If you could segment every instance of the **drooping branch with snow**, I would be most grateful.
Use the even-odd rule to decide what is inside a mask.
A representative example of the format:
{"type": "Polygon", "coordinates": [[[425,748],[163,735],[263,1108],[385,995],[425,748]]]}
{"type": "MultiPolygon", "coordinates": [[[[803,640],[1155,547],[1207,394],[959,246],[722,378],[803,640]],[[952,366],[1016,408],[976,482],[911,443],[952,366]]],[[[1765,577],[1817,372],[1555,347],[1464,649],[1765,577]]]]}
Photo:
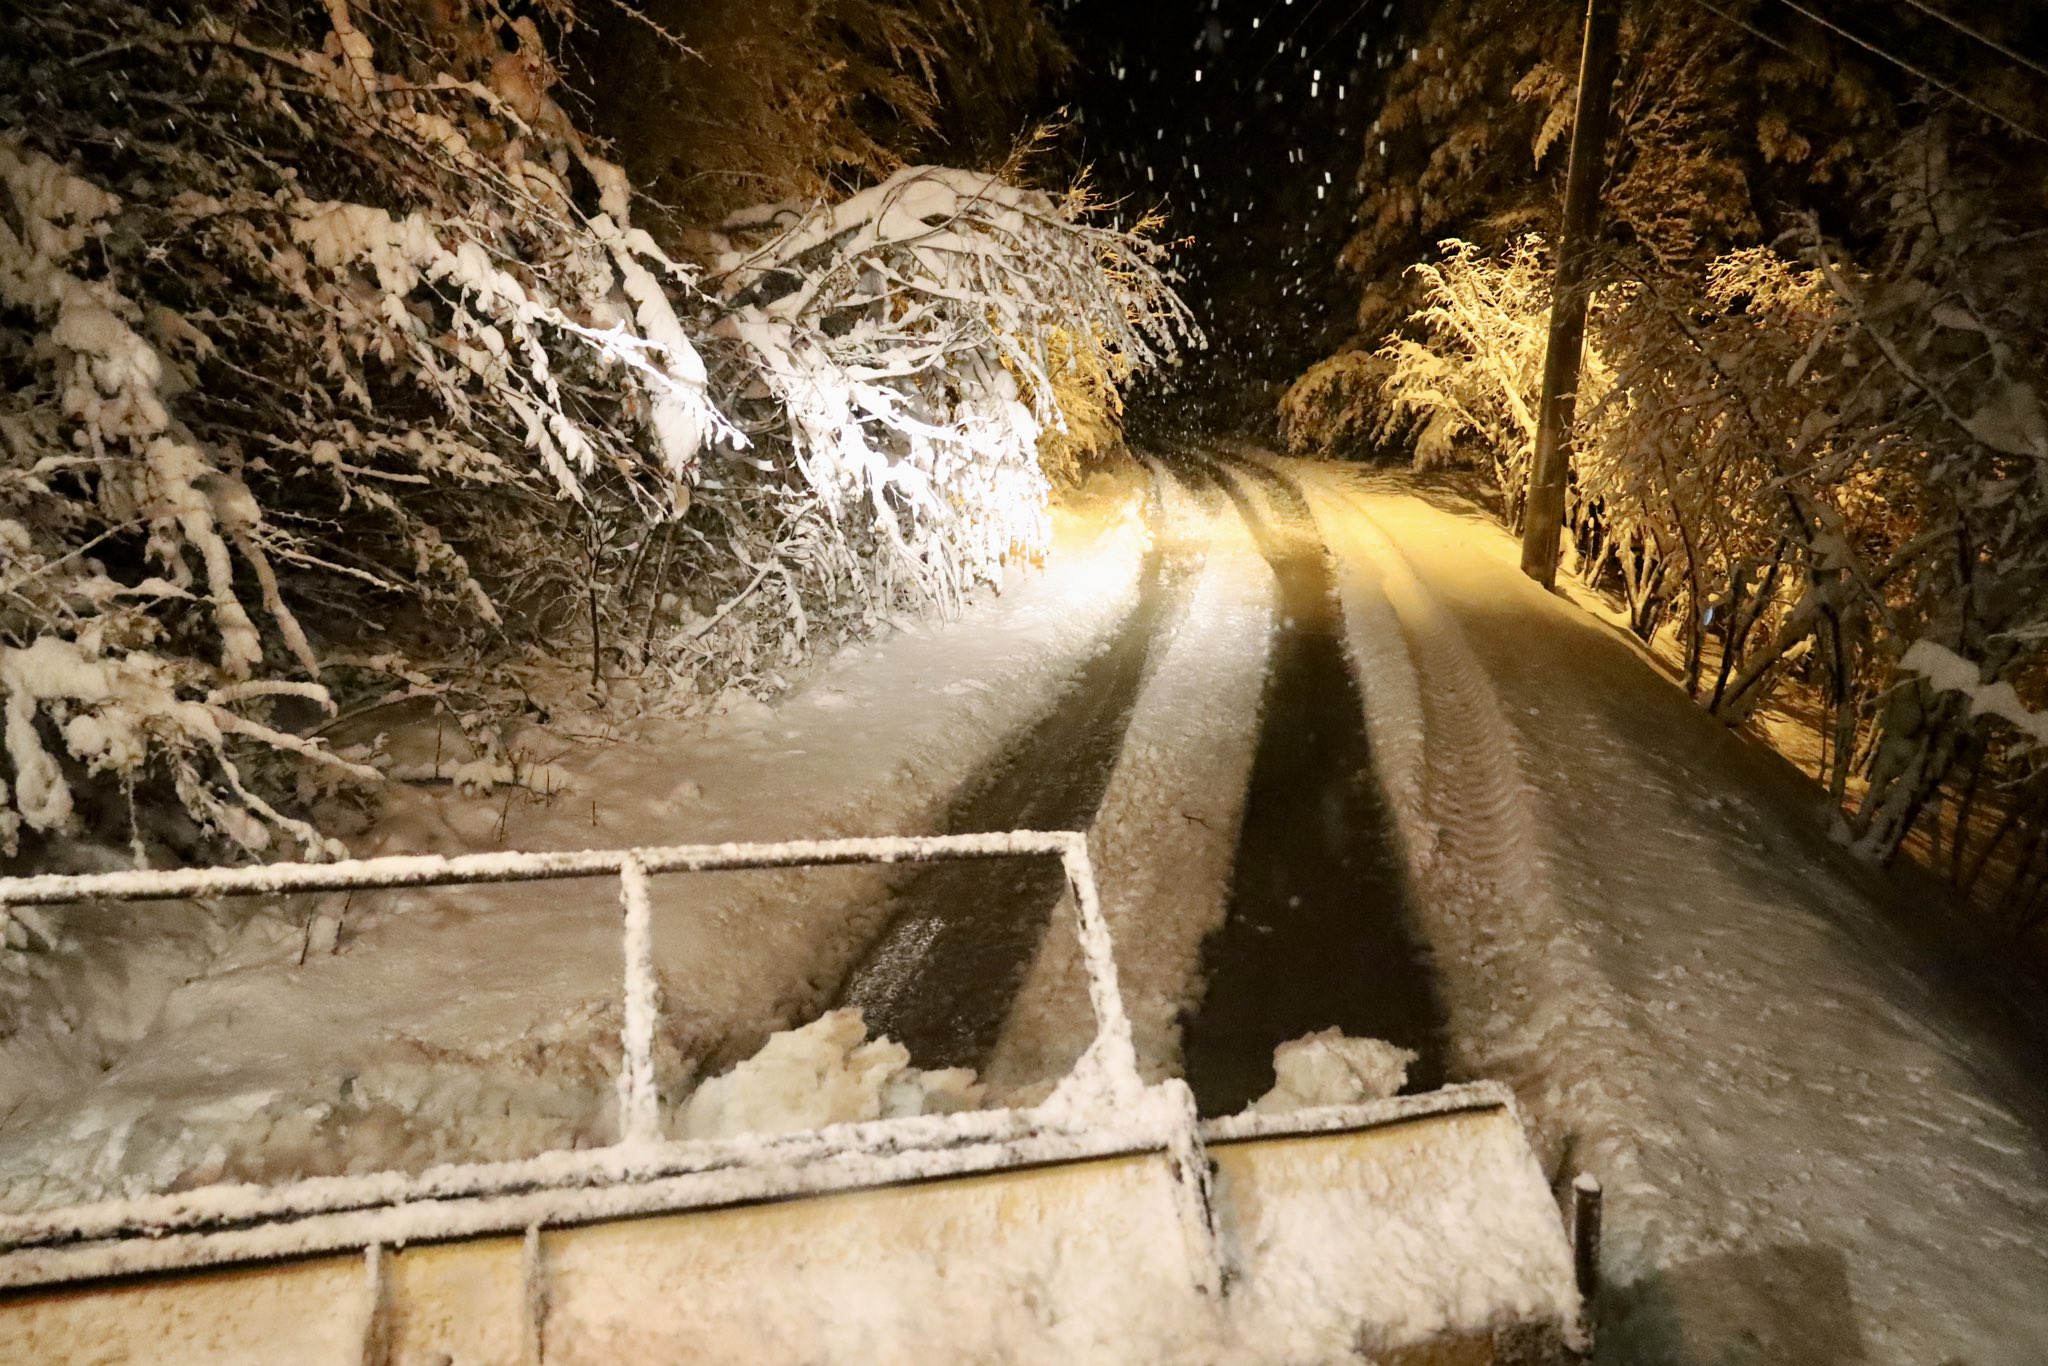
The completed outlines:
{"type": "Polygon", "coordinates": [[[910,582],[937,604],[952,606],[971,583],[992,578],[1007,555],[1045,548],[1047,483],[1037,455],[1042,437],[1068,423],[1058,397],[1062,381],[1099,356],[1120,376],[1173,359],[1178,337],[1192,334],[1191,319],[1163,276],[1159,248],[1141,237],[1089,223],[1078,206],[982,173],[914,166],[834,205],[795,210],[775,205],[727,224],[726,247],[706,281],[725,306],[716,330],[739,369],[757,374],[765,391],[754,430],[781,440],[834,523],[854,518],[869,525],[910,582]]]}
{"type": "Polygon", "coordinates": [[[133,0],[89,1],[0,23],[0,680],[6,708],[0,849],[116,818],[137,789],[169,789],[200,827],[257,851],[283,832],[307,852],[330,846],[277,797],[371,777],[375,755],[335,753],[316,737],[324,717],[389,697],[446,696],[459,676],[479,698],[527,696],[534,675],[580,653],[590,682],[646,672],[681,701],[728,686],[771,687],[812,648],[870,630],[905,608],[955,605],[1009,555],[1043,548],[1046,491],[1038,438],[1065,425],[1060,385],[1085,370],[1089,384],[1168,359],[1188,320],[1146,238],[1095,225],[1081,205],[966,172],[919,167],[833,205],[743,216],[704,275],[632,225],[631,189],[558,105],[551,43],[575,18],[568,0],[517,13],[485,0],[422,8],[379,0],[268,0],[253,6],[206,5],[176,24],[133,0]]]}
{"type": "Polygon", "coordinates": [[[141,7],[105,0],[9,25],[16,101],[0,131],[0,182],[11,210],[0,230],[0,351],[7,369],[0,525],[10,551],[0,584],[0,677],[6,686],[13,790],[0,837],[68,829],[76,812],[67,764],[134,786],[165,763],[187,810],[252,849],[281,827],[315,850],[327,842],[259,797],[238,771],[236,740],[361,777],[368,771],[290,735],[292,710],[332,709],[335,662],[323,650],[373,613],[411,602],[456,639],[501,626],[499,609],[458,543],[488,543],[507,508],[605,495],[668,508],[683,498],[705,440],[720,429],[703,373],[659,282],[682,270],[627,227],[624,182],[585,149],[550,98],[533,21],[519,21],[513,58],[481,14],[409,22],[337,0],[165,27],[141,7]],[[43,118],[19,106],[31,88],[56,102],[43,118]]]}

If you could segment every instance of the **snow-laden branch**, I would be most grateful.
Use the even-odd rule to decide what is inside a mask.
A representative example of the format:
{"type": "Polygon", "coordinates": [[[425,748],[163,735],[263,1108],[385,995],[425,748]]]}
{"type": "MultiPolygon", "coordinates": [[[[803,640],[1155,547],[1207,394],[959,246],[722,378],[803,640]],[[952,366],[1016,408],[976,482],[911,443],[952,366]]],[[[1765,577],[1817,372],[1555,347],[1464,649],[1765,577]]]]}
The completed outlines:
{"type": "Polygon", "coordinates": [[[1900,672],[1920,676],[1936,693],[1955,693],[1965,698],[1973,715],[1997,717],[2011,726],[2032,745],[2048,748],[2048,711],[2029,710],[2010,681],[1985,682],[1980,667],[1938,642],[1924,638],[1914,641],[1900,660],[1900,672]]]}
{"type": "Polygon", "coordinates": [[[1173,359],[1179,339],[1195,335],[1190,317],[1164,277],[1161,248],[1140,236],[1093,223],[1076,207],[986,174],[920,165],[827,207],[768,206],[728,222],[728,246],[705,281],[724,306],[718,333],[738,345],[777,403],[770,429],[788,441],[798,467],[836,520],[862,500],[880,537],[941,600],[961,582],[991,577],[1007,554],[1044,548],[1047,486],[1037,453],[1042,434],[1066,429],[1061,382],[1083,364],[1061,340],[1079,337],[1120,376],[1173,359]]]}
{"type": "Polygon", "coordinates": [[[375,775],[300,739],[277,717],[334,709],[324,652],[336,617],[383,622],[402,603],[430,648],[458,654],[483,631],[505,629],[504,579],[477,564],[560,559],[548,520],[622,506],[665,517],[685,508],[707,443],[742,440],[712,402],[708,372],[671,299],[690,273],[627,223],[623,176],[591,154],[545,90],[551,79],[533,23],[463,10],[413,18],[362,3],[203,7],[177,31],[131,0],[91,0],[67,14],[15,26],[31,47],[0,58],[10,86],[32,60],[70,85],[46,93],[66,120],[0,122],[0,351],[11,377],[0,415],[0,680],[8,721],[0,782],[0,851],[76,824],[79,784],[102,774],[127,787],[166,780],[194,817],[252,850],[281,830],[315,851],[326,841],[259,795],[285,759],[358,779],[375,775]],[[112,79],[98,59],[110,42],[129,53],[112,79]],[[570,192],[570,168],[587,172],[596,194],[570,192]]]}
{"type": "Polygon", "coordinates": [[[341,661],[404,653],[441,680],[519,652],[582,653],[593,685],[617,670],[674,674],[682,705],[731,685],[771,689],[797,660],[918,606],[951,607],[1011,557],[1045,548],[1048,449],[1113,434],[1118,384],[1194,334],[1154,241],[1095,222],[1082,204],[956,169],[914,167],[832,205],[769,207],[729,223],[725,254],[701,277],[632,225],[624,174],[593,153],[549,92],[557,79],[536,17],[492,7],[412,7],[364,0],[203,0],[169,23],[138,0],[79,0],[8,29],[26,41],[0,53],[0,504],[0,684],[8,718],[0,767],[0,851],[74,828],[127,792],[168,790],[211,831],[260,850],[280,831],[317,850],[318,836],[263,795],[369,774],[296,734],[384,689],[389,673],[341,661]],[[35,71],[40,103],[67,118],[38,120],[17,97],[35,71]]]}

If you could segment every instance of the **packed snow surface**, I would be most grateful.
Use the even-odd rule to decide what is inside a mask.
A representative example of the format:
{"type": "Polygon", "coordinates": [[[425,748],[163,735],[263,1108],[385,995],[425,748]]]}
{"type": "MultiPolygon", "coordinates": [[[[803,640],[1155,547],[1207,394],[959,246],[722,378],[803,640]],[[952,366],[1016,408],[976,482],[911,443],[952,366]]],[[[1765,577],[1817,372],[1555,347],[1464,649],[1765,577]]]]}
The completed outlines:
{"type": "Polygon", "coordinates": [[[2048,1136],[2039,1021],[1997,1007],[1996,977],[1906,931],[1945,924],[1938,891],[1864,868],[1826,838],[1825,796],[1774,755],[1707,718],[1584,594],[1553,598],[1519,575],[1516,542],[1464,499],[1397,479],[1293,463],[1333,550],[1380,769],[1408,847],[1418,910],[1438,961],[1461,1072],[1509,1081],[1558,1175],[1591,1170],[1608,1191],[1601,1359],[1622,1363],[1740,1362],[2019,1365],[2048,1360],[2048,1136]]]}
{"type": "MultiPolygon", "coordinates": [[[[1161,472],[1162,523],[1181,550],[1200,559],[1188,604],[1170,638],[1154,648],[1118,760],[1089,834],[1105,915],[1115,942],[1118,975],[1142,1074],[1149,1080],[1181,1074],[1180,1015],[1199,997],[1201,941],[1224,920],[1235,841],[1258,734],[1258,712],[1274,618],[1277,588],[1247,529],[1216,494],[1207,503],[1161,472]]],[[[1056,914],[1030,967],[989,1064],[987,1080],[997,1095],[1013,1101],[1033,1099],[1064,1074],[1091,1036],[1086,977],[1070,914],[1056,914]]]]}
{"type": "MultiPolygon", "coordinates": [[[[9,1027],[0,1050],[0,1208],[23,1209],[200,1184],[510,1158],[613,1141],[622,962],[617,884],[602,879],[427,891],[405,890],[221,903],[136,903],[27,910],[46,952],[6,954],[0,997],[9,1027]]],[[[1057,556],[949,624],[906,622],[884,641],[847,651],[773,706],[730,695],[701,718],[560,716],[509,745],[548,765],[550,794],[504,787],[481,799],[453,784],[397,789],[354,851],[362,855],[603,848],[926,832],[956,786],[992,761],[1009,736],[1056,701],[1063,680],[1114,631],[1132,605],[1146,538],[1136,483],[1108,481],[1061,513],[1057,556]]],[[[814,1019],[886,913],[887,869],[875,867],[678,875],[652,879],[652,961],[660,987],[654,1065],[669,1111],[694,1082],[753,1054],[772,1033],[814,1019]]],[[[447,773],[471,762],[457,734],[428,725],[391,746],[447,773]]]]}
{"type": "MultiPolygon", "coordinates": [[[[2048,1106],[2039,1074],[2042,1035],[1969,959],[1916,929],[1944,925],[1937,893],[1860,866],[1826,838],[1823,797],[1778,757],[1704,716],[1579,590],[1549,596],[1519,575],[1512,539],[1454,492],[1353,470],[1273,462],[1303,488],[1328,547],[1373,749],[1450,1019],[1451,1071],[1510,1084],[1551,1182],[1591,1171],[1608,1190],[1604,1361],[1997,1366],[2048,1361],[2048,1106]]],[[[236,921],[191,904],[37,909],[20,924],[35,952],[10,954],[0,1058],[0,1177],[11,1209],[243,1176],[267,1178],[610,1143],[621,945],[613,889],[592,883],[309,900],[236,921]]],[[[580,848],[924,830],[1115,630],[1132,604],[1143,539],[1125,503],[1065,537],[1045,571],[944,629],[918,625],[839,661],[773,707],[731,697],[704,720],[605,723],[573,745],[532,737],[552,798],[482,772],[397,799],[357,852],[580,848]]],[[[1158,641],[1090,839],[1141,1065],[1149,1078],[1177,1070],[1182,1012],[1200,1007],[1199,945],[1222,918],[1276,609],[1273,577],[1229,504],[1186,485],[1161,490],[1163,527],[1201,567],[1158,641]]],[[[652,955],[661,985],[655,1060],[668,1133],[762,1131],[967,1103],[968,1078],[924,1075],[845,1016],[810,1023],[888,913],[884,873],[838,868],[654,879],[652,955]]],[[[1267,1260],[1232,1329],[1277,1360],[1325,1360],[1340,1344],[1296,1310],[1395,1251],[1417,1278],[1388,1293],[1396,1314],[1557,1281],[1490,1262],[1487,1250],[1551,1208],[1501,1206],[1489,1193],[1523,1152],[1450,1145],[1415,1151],[1340,1201],[1261,1204],[1219,1143],[1219,1199],[1238,1200],[1230,1237],[1267,1260]],[[1288,1244],[1262,1244],[1264,1211],[1288,1221],[1288,1244]]],[[[739,1242],[617,1282],[591,1333],[629,1332],[631,1305],[715,1267],[759,1315],[821,1342],[837,1314],[865,1315],[869,1343],[910,1327],[964,1357],[1099,1359],[1140,1294],[1099,1294],[1032,1243],[1007,1260],[967,1237],[947,1266],[985,1291],[975,1314],[933,1319],[911,1301],[868,1293],[917,1260],[844,1256],[831,1298],[800,1306],[773,1295],[776,1258],[739,1242]],[[1049,1326],[1021,1308],[1053,1290],[1090,1309],[1049,1326]]],[[[988,1101],[1037,1100],[1089,1037],[1084,981],[1063,907],[1022,982],[986,1077],[988,1101]]],[[[1283,1048],[1271,1105],[1374,1094],[1399,1085],[1395,1052],[1324,1034],[1283,1048]]],[[[1154,1218],[1066,1222],[1048,1185],[1043,1224],[1078,1255],[1159,1250],[1154,1218]]],[[[1213,1361],[1215,1336],[1136,1314],[1133,1325],[1213,1361]]],[[[439,755],[429,733],[409,757],[446,776],[481,756],[439,755]]],[[[1306,1149],[1288,1190],[1324,1185],[1306,1149]]]]}

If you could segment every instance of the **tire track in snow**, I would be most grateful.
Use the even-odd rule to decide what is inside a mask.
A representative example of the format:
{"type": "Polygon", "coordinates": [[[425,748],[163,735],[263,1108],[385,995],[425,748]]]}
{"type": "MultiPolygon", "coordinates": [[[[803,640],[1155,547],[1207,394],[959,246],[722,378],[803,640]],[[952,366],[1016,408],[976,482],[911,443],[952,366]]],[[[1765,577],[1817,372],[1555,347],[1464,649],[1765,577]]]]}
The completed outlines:
{"type": "MultiPolygon", "coordinates": [[[[858,961],[839,992],[837,1005],[860,1007],[871,1032],[904,1044],[917,1067],[985,1069],[1034,955],[1065,896],[1065,876],[1055,860],[1005,859],[926,864],[897,883],[889,899],[887,926],[858,961]]],[[[1155,481],[1152,547],[1142,570],[1138,602],[1106,647],[1083,666],[1052,709],[1012,739],[996,763],[962,787],[938,828],[943,834],[1018,829],[1086,829],[1094,819],[1114,770],[1132,712],[1160,642],[1171,638],[1186,604],[1187,562],[1197,548],[1171,540],[1160,514],[1155,481]]]]}
{"type": "MultiPolygon", "coordinates": [[[[1499,880],[1473,912],[1496,923],[1496,963],[1444,958],[1454,1002],[1476,1026],[1471,1064],[1513,1083],[1550,1148],[1578,1137],[1569,1159],[1607,1181],[1609,1247],[1603,1361],[2037,1362],[2048,1336],[2041,1297],[2025,1293],[2043,1264],[2041,1147],[1992,1080],[2002,1065],[1904,961],[1868,891],[1843,875],[1809,829],[1805,794],[1778,790],[1783,777],[1717,729],[1631,651],[1534,590],[1516,573],[1511,542],[1455,525],[1428,501],[1370,494],[1353,475],[1288,463],[1275,466],[1305,483],[1333,528],[1358,522],[1352,550],[1361,562],[1359,663],[1422,672],[1413,721],[1427,724],[1426,767],[1413,769],[1415,809],[1428,822],[1454,781],[1458,677],[1429,646],[1455,638],[1505,742],[1535,860],[1521,884],[1499,880]],[[1554,695],[1537,678],[1573,677],[1572,688],[1554,695]]],[[[1455,864],[1462,848],[1451,822],[1435,857],[1455,864]]]]}
{"type": "Polygon", "coordinates": [[[1343,621],[1326,546],[1299,491],[1262,470],[1205,462],[1201,467],[1235,505],[1280,584],[1283,618],[1277,630],[1226,920],[1203,948],[1204,998],[1187,1023],[1187,1075],[1204,1113],[1234,1112],[1272,1086],[1272,1051],[1282,1043],[1333,1025],[1351,1036],[1384,1038],[1419,1054],[1410,1071],[1410,1089],[1431,1089],[1443,1079],[1445,1016],[1424,942],[1411,922],[1401,850],[1383,792],[1378,785],[1356,677],[1345,659],[1343,621]]]}
{"type": "MultiPolygon", "coordinates": [[[[1141,1069],[1150,1081],[1181,1073],[1181,1013],[1199,993],[1201,942],[1222,920],[1256,740],[1258,705],[1266,674],[1276,594],[1273,578],[1242,523],[1218,498],[1203,499],[1157,465],[1165,525],[1198,528],[1204,559],[1179,626],[1165,641],[1137,703],[1090,838],[1141,1069]]],[[[1034,1100],[1069,1070],[1091,1036],[1086,981],[1068,911],[1053,917],[984,1077],[997,1097],[1034,1100]]]]}
{"type": "Polygon", "coordinates": [[[1547,845],[1517,739],[1483,667],[1460,628],[1347,480],[1335,472],[1269,462],[1267,468],[1300,483],[1337,558],[1353,663],[1363,677],[1368,726],[1389,759],[1381,771],[1403,836],[1420,915],[1446,970],[1454,1063],[1460,1074],[1504,1080],[1515,1090],[1541,1155],[1552,1169],[1590,1169],[1623,1198],[1654,1193],[1641,1180],[1632,1074],[1646,1064],[1629,1039],[1624,1013],[1552,886],[1547,845]]]}

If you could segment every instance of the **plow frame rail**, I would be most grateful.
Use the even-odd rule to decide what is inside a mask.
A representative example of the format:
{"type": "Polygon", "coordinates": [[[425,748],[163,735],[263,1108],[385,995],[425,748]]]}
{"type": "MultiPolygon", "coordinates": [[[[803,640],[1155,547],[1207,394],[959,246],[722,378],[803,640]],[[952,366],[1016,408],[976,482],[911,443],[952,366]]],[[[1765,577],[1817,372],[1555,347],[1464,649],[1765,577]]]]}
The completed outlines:
{"type": "MultiPolygon", "coordinates": [[[[1199,1289],[1220,1294],[1224,1284],[1201,1131],[1190,1090],[1177,1078],[1147,1086],[1140,1075],[1085,835],[1067,831],[1015,831],[981,834],[677,845],[628,849],[385,856],[351,861],[0,878],[0,931],[12,907],[82,902],[209,898],[607,878],[618,882],[623,970],[617,1141],[604,1148],[550,1151],[530,1158],[297,1180],[269,1186],[230,1184],[0,1216],[0,1290],[346,1250],[458,1238],[1131,1153],[1162,1150],[1175,1164],[1177,1201],[1199,1289]],[[651,878],[673,873],[1033,856],[1059,858],[1071,892],[1096,1027],[1091,1044],[1047,1100],[1032,1108],[971,1111],[832,1125],[818,1131],[693,1140],[665,1139],[652,1057],[659,998],[652,954],[651,878]]],[[[1396,1107],[1409,1113],[1500,1104],[1495,1087],[1436,1092],[1435,1104],[1396,1107]]]]}
{"type": "Polygon", "coordinates": [[[1068,831],[1013,831],[943,836],[854,838],[465,855],[397,855],[333,862],[0,878],[0,931],[13,907],[97,901],[145,901],[609,878],[618,883],[622,961],[618,1138],[602,1148],[548,1151],[528,1158],[294,1180],[273,1185],[227,1184],[0,1216],[0,1292],[283,1258],[362,1250],[375,1283],[388,1247],[523,1232],[531,1246],[540,1229],[1125,1155],[1160,1153],[1171,1163],[1173,1195],[1196,1290],[1220,1297],[1229,1283],[1205,1144],[1363,1130],[1436,1115],[1500,1108],[1520,1123],[1512,1093],[1497,1082],[1475,1082],[1358,1104],[1198,1120],[1192,1092],[1179,1077],[1147,1085],[1139,1070],[1085,834],[1068,831]],[[1056,856],[1068,881],[1096,1027],[1091,1043],[1047,1099],[1033,1107],[953,1112],[830,1125],[818,1130],[692,1140],[664,1138],[652,1056],[659,997],[652,953],[651,879],[670,873],[1056,856]]]}

